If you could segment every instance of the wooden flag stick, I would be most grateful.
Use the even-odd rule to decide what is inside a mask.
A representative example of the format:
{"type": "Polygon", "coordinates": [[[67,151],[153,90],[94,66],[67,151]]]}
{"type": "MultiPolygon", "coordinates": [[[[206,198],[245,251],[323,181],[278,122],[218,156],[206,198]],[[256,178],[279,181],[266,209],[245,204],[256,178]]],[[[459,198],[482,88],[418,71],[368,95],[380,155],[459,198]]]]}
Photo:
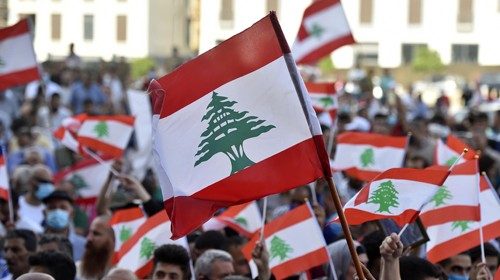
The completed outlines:
{"type": "Polygon", "coordinates": [[[364,280],[366,279],[364,275],[358,255],[357,255],[353,240],[351,235],[350,230],[345,217],[340,199],[335,186],[333,179],[330,177],[326,178],[334,204],[338,214],[344,234],[346,238],[347,243],[351,256],[354,265],[358,276],[360,280],[364,280]]]}
{"type": "MultiPolygon", "coordinates": [[[[9,180],[7,180],[8,184],[7,186],[8,188],[8,202],[9,216],[9,220],[11,224],[14,224],[15,223],[14,218],[14,210],[12,198],[12,190],[10,186],[9,180]]],[[[1,147],[3,156],[4,156],[5,167],[7,171],[8,162],[7,161],[7,152],[5,146],[2,145],[1,147]]]]}
{"type": "Polygon", "coordinates": [[[260,238],[261,244],[265,244],[263,243],[265,239],[264,236],[264,228],[266,219],[267,211],[267,196],[265,196],[263,202],[263,207],[262,220],[260,234],[260,238]]]}

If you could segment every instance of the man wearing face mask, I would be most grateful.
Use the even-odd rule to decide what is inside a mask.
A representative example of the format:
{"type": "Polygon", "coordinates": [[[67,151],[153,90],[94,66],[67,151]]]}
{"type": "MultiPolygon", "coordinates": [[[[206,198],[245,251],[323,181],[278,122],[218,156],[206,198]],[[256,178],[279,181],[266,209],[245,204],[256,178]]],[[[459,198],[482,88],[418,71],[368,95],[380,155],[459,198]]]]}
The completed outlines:
{"type": "Polygon", "coordinates": [[[56,190],[42,200],[46,207],[44,212],[45,216],[44,223],[45,233],[55,234],[67,237],[72,244],[74,261],[79,261],[83,254],[86,242],[85,238],[76,234],[71,223],[74,213],[73,201],[69,194],[60,190],[56,190]]]}
{"type": "Polygon", "coordinates": [[[465,280],[469,279],[469,273],[472,267],[471,257],[464,252],[460,254],[453,256],[438,263],[439,264],[448,277],[449,280],[465,280]]]}

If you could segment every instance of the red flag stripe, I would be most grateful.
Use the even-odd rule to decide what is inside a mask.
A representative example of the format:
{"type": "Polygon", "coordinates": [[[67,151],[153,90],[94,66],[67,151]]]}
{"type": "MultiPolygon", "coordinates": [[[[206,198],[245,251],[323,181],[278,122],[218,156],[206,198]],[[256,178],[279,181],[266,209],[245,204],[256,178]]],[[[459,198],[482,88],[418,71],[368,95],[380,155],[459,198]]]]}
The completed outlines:
{"type": "Polygon", "coordinates": [[[2,155],[0,155],[0,165],[5,165],[6,164],[5,161],[4,156],[2,155]]]}
{"type": "Polygon", "coordinates": [[[472,160],[476,154],[476,152],[469,146],[463,142],[458,138],[450,134],[447,138],[446,143],[446,145],[455,151],[459,154],[461,154],[462,153],[464,148],[468,148],[468,152],[464,155],[464,158],[468,160],[472,160]]]}
{"type": "Polygon", "coordinates": [[[86,146],[92,147],[97,150],[101,151],[105,151],[105,154],[114,157],[119,157],[123,155],[124,150],[121,149],[117,147],[103,142],[93,138],[82,136],[78,136],[78,141],[81,145],[86,146]]]}
{"type": "Polygon", "coordinates": [[[311,5],[304,11],[304,18],[308,16],[312,15],[330,7],[336,4],[340,4],[339,0],[318,0],[320,1],[316,1],[311,5]]]}
{"type": "Polygon", "coordinates": [[[423,213],[419,216],[425,226],[437,225],[449,222],[450,217],[455,217],[459,216],[460,220],[469,220],[480,221],[480,206],[453,205],[432,210],[423,213]]]}
{"type": "Polygon", "coordinates": [[[290,276],[290,268],[293,268],[294,271],[305,271],[312,267],[318,266],[327,262],[329,257],[325,247],[319,249],[309,253],[276,266],[271,269],[273,274],[275,275],[276,279],[283,279],[290,276]]]}
{"type": "Polygon", "coordinates": [[[318,157],[314,138],[321,138],[321,136],[316,136],[312,139],[308,139],[264,160],[253,165],[219,181],[190,196],[177,196],[164,202],[166,209],[171,209],[173,202],[176,209],[191,209],[191,211],[173,212],[171,217],[174,238],[179,238],[189,233],[189,229],[197,226],[199,221],[204,222],[208,221],[213,215],[218,208],[246,202],[239,199],[242,190],[246,191],[251,190],[251,196],[244,199],[250,201],[287,189],[291,189],[303,184],[304,181],[311,182],[324,176],[322,171],[318,169],[320,165],[318,157]],[[252,178],[261,178],[266,177],[268,188],[264,188],[256,187],[252,178]],[[290,173],[289,170],[301,170],[304,172],[296,173],[290,173]],[[289,159],[299,158],[304,159],[299,161],[289,159]]]}
{"type": "Polygon", "coordinates": [[[335,39],[326,44],[322,45],[321,47],[316,49],[296,62],[299,64],[312,64],[317,62],[317,61],[325,56],[324,54],[327,53],[331,52],[332,49],[336,49],[346,45],[352,44],[356,43],[351,33],[342,37],[338,38],[335,39]]]}
{"type": "Polygon", "coordinates": [[[101,115],[97,116],[90,116],[86,117],[85,121],[114,121],[122,123],[131,126],[135,125],[134,124],[135,117],[131,116],[121,115],[101,115]]]}
{"type": "Polygon", "coordinates": [[[6,89],[12,87],[27,83],[27,82],[39,79],[40,77],[37,66],[32,68],[29,68],[24,70],[13,72],[9,72],[8,74],[0,75],[0,90],[6,89]]]}
{"type": "Polygon", "coordinates": [[[372,133],[352,132],[341,133],[337,138],[337,144],[349,144],[366,145],[370,145],[376,147],[386,147],[390,146],[403,149],[406,148],[407,141],[407,137],[395,137],[372,133]]]}
{"type": "Polygon", "coordinates": [[[245,236],[246,238],[250,238],[252,237],[254,233],[249,231],[242,227],[240,225],[222,217],[221,218],[217,217],[217,220],[221,222],[232,229],[236,231],[241,235],[245,236]]]}
{"type": "MultiPolygon", "coordinates": [[[[466,161],[460,164],[458,164],[454,166],[450,175],[473,175],[478,174],[478,164],[477,160],[469,160],[471,161],[466,161]]],[[[425,169],[428,170],[438,170],[445,171],[449,169],[449,167],[440,165],[434,165],[427,168],[425,169]]]]}
{"type": "Polygon", "coordinates": [[[376,181],[388,179],[397,180],[407,180],[425,183],[431,184],[439,186],[443,183],[449,172],[447,171],[436,170],[426,169],[398,168],[393,168],[385,171],[372,180],[376,181]]]}
{"type": "Polygon", "coordinates": [[[480,189],[481,193],[483,191],[489,190],[490,188],[489,184],[486,178],[484,177],[486,176],[480,176],[480,189]]]}
{"type": "Polygon", "coordinates": [[[258,69],[283,56],[282,47],[272,24],[270,17],[265,17],[243,32],[223,42],[214,49],[210,50],[194,59],[182,65],[170,74],[161,78],[159,82],[166,93],[161,114],[161,118],[166,117],[206,95],[218,87],[258,69]],[[246,61],[234,60],[235,57],[242,58],[242,52],[246,61]],[[195,83],[193,82],[192,77],[197,77],[200,81],[195,83]],[[214,68],[214,63],[217,63],[218,67],[214,68]]]}
{"type": "MultiPolygon", "coordinates": [[[[349,225],[356,225],[361,224],[368,221],[384,219],[389,218],[395,221],[398,225],[403,226],[407,223],[408,220],[412,220],[416,219],[419,212],[413,209],[408,209],[404,211],[400,214],[396,216],[392,215],[387,215],[377,214],[360,210],[355,208],[348,208],[343,211],[348,220],[349,225]]],[[[333,221],[337,222],[338,218],[333,221]]]]}
{"type": "Polygon", "coordinates": [[[0,186],[0,198],[1,198],[7,201],[9,196],[8,187],[9,186],[0,186]]]}
{"type": "Polygon", "coordinates": [[[321,93],[334,95],[335,93],[335,87],[334,83],[316,83],[306,82],[305,84],[307,89],[310,94],[321,93]]]}
{"type": "Polygon", "coordinates": [[[29,32],[29,26],[28,19],[24,19],[11,26],[4,28],[0,29],[0,40],[4,40],[10,37],[12,37],[22,35],[29,32]]]}
{"type": "Polygon", "coordinates": [[[372,180],[382,172],[374,171],[370,171],[362,170],[355,168],[350,168],[343,171],[347,173],[346,174],[350,176],[358,179],[364,181],[370,181],[372,180]]]}
{"type": "MultiPolygon", "coordinates": [[[[80,161],[72,166],[64,169],[54,175],[54,181],[56,184],[63,180],[69,174],[93,165],[99,164],[96,160],[92,159],[85,159],[80,161]]],[[[112,159],[113,159],[113,157],[108,155],[102,156],[102,158],[105,161],[112,159]]]]}
{"type": "Polygon", "coordinates": [[[139,207],[132,207],[134,208],[130,208],[116,211],[113,215],[109,222],[110,225],[112,225],[129,221],[135,220],[144,217],[144,213],[142,211],[139,207]]]}
{"type": "Polygon", "coordinates": [[[239,213],[247,207],[253,203],[254,202],[250,202],[242,204],[234,206],[233,206],[229,208],[220,215],[218,216],[221,217],[227,217],[234,218],[239,213]]]}
{"type": "Polygon", "coordinates": [[[147,276],[152,272],[154,265],[153,260],[149,260],[149,261],[135,272],[136,276],[140,279],[146,279],[147,276]]]}

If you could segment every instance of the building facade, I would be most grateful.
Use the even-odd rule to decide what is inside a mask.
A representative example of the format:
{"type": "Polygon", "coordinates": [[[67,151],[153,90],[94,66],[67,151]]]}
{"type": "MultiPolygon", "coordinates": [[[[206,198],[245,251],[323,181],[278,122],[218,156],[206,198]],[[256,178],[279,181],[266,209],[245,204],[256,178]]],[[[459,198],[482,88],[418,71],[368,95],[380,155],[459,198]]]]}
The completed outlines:
{"type": "Polygon", "coordinates": [[[190,46],[189,26],[190,22],[190,0],[8,0],[9,15],[7,23],[12,24],[27,16],[31,17],[34,24],[35,45],[35,51],[40,61],[50,58],[58,59],[68,55],[69,43],[74,43],[76,53],[85,59],[101,59],[109,60],[115,57],[138,58],[146,57],[163,58],[170,56],[175,45],[183,56],[189,54],[193,51],[190,46]]]}
{"type": "MultiPolygon", "coordinates": [[[[414,57],[417,48],[423,46],[438,52],[444,64],[469,63],[487,66],[500,65],[500,52],[496,49],[500,42],[500,37],[495,35],[496,28],[500,25],[500,1],[494,0],[341,0],[343,6],[357,44],[340,48],[331,55],[337,68],[348,68],[359,62],[364,65],[386,67],[397,67],[410,63],[414,57]]],[[[270,10],[276,10],[283,30],[290,45],[292,45],[301,21],[303,11],[313,1],[307,0],[294,1],[280,0],[201,0],[200,11],[200,51],[205,51],[213,47],[218,43],[243,30],[262,17],[270,10]]]]}

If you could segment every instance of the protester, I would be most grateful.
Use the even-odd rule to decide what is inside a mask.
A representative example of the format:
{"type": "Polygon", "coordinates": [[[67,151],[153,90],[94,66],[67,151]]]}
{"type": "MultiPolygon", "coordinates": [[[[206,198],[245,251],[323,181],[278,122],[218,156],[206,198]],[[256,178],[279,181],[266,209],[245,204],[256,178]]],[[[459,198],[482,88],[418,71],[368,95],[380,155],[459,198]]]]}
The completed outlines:
{"type": "Polygon", "coordinates": [[[200,280],[204,280],[208,279],[213,280],[220,280],[227,276],[234,274],[233,260],[230,254],[224,251],[215,249],[210,249],[204,252],[197,260],[194,267],[195,279],[200,280]]]}
{"type": "MultiPolygon", "coordinates": [[[[328,250],[332,261],[335,268],[337,279],[342,280],[354,280],[355,269],[353,264],[351,258],[347,244],[347,240],[343,239],[328,245],[328,250]]],[[[368,262],[368,259],[364,248],[359,242],[355,242],[356,250],[358,254],[361,263],[366,266],[368,262]]],[[[330,275],[328,279],[333,279],[330,275]]]]}
{"type": "Polygon", "coordinates": [[[70,241],[67,237],[61,235],[51,234],[42,234],[38,242],[38,252],[53,251],[59,252],[66,255],[72,259],[73,259],[73,247],[70,241]]]}
{"type": "Polygon", "coordinates": [[[109,271],[109,273],[103,278],[101,279],[106,280],[137,280],[137,278],[133,272],[129,270],[120,268],[114,268],[109,271]]]}
{"type": "Polygon", "coordinates": [[[169,244],[167,245],[163,245],[155,249],[153,261],[154,265],[152,272],[152,279],[155,280],[187,280],[191,278],[190,263],[190,258],[186,249],[178,245],[169,244]]]}
{"type": "Polygon", "coordinates": [[[468,279],[470,271],[471,271],[472,267],[471,259],[469,255],[468,256],[465,252],[460,254],[453,256],[440,262],[439,263],[443,270],[450,280],[457,280],[468,279]]]}
{"type": "Polygon", "coordinates": [[[37,246],[36,234],[28,230],[17,229],[12,231],[9,231],[5,237],[5,243],[3,247],[5,254],[5,258],[9,271],[12,275],[12,278],[15,279],[21,275],[30,271],[29,257],[36,252],[37,246]]]}
{"type": "Polygon", "coordinates": [[[46,273],[52,276],[56,280],[65,280],[74,279],[76,274],[76,268],[73,260],[66,255],[62,253],[50,251],[48,252],[39,252],[29,257],[30,272],[46,273]]]}

